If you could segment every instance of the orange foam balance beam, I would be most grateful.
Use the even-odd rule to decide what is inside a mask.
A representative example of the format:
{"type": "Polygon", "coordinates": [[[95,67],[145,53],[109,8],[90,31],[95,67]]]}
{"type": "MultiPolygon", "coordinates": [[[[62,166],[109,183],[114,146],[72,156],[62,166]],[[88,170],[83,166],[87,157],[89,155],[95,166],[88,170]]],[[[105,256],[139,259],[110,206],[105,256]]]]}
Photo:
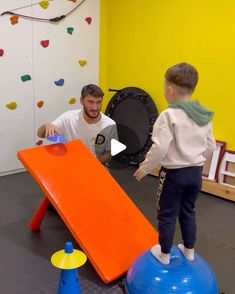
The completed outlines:
{"type": "MultiPolygon", "coordinates": [[[[44,194],[56,209],[74,237],[77,241],[91,262],[104,283],[108,283],[118,278],[127,272],[133,261],[144,251],[150,249],[151,246],[157,242],[158,236],[156,231],[112,176],[85,146],[80,140],[74,140],[64,144],[56,144],[45,146],[34,147],[29,149],[18,151],[18,157],[34,178],[43,191],[44,194]]],[[[31,219],[31,229],[39,229],[41,221],[47,208],[48,201],[44,200],[41,204],[36,220],[33,224],[31,219]]]]}

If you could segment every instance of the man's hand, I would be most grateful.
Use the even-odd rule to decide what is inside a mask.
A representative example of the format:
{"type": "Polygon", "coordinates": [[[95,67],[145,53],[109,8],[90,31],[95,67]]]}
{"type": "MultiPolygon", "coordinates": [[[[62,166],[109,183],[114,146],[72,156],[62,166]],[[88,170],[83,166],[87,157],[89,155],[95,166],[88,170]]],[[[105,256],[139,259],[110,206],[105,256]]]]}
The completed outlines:
{"type": "Polygon", "coordinates": [[[50,123],[46,123],[48,124],[45,124],[39,127],[39,128],[37,132],[38,137],[43,138],[47,137],[51,137],[55,135],[56,133],[61,134],[61,132],[57,127],[50,123]]]}
{"type": "Polygon", "coordinates": [[[60,134],[60,131],[57,127],[50,123],[49,123],[45,125],[45,137],[52,137],[56,134],[60,134]]]}
{"type": "Polygon", "coordinates": [[[109,162],[112,158],[111,152],[110,151],[106,151],[101,155],[97,156],[97,159],[103,164],[105,164],[109,162]]]}
{"type": "Polygon", "coordinates": [[[134,178],[135,177],[137,181],[140,181],[143,177],[147,175],[147,173],[143,170],[144,169],[140,166],[134,174],[134,178]]]}

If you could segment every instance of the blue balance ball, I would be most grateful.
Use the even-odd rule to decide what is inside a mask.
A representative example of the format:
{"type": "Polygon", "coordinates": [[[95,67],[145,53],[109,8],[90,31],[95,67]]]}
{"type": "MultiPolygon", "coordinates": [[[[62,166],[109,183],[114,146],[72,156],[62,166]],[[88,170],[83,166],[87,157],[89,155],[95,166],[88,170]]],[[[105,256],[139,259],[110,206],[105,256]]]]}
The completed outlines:
{"type": "Polygon", "coordinates": [[[195,254],[195,258],[194,261],[187,261],[177,246],[173,246],[171,251],[170,264],[166,265],[161,264],[155,257],[153,257],[150,251],[144,252],[133,264],[129,270],[127,276],[125,283],[125,289],[128,294],[168,294],[172,293],[189,294],[218,294],[218,284],[214,272],[204,258],[202,258],[199,254],[195,254]]]}

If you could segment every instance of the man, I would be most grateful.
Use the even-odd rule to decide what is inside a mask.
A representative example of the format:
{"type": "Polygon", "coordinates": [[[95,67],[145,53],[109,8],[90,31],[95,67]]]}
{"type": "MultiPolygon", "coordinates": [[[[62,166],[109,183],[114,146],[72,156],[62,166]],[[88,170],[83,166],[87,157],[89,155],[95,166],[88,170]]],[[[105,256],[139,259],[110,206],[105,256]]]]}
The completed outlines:
{"type": "Polygon", "coordinates": [[[63,135],[68,140],[77,139],[81,139],[91,152],[96,155],[97,159],[103,164],[108,163],[112,157],[111,152],[111,139],[118,139],[116,124],[112,119],[102,113],[101,110],[104,93],[99,87],[93,84],[89,84],[82,88],[80,101],[83,109],[68,111],[64,113],[51,123],[44,124],[39,128],[37,133],[39,137],[44,138],[53,136],[57,133],[63,135]]]}

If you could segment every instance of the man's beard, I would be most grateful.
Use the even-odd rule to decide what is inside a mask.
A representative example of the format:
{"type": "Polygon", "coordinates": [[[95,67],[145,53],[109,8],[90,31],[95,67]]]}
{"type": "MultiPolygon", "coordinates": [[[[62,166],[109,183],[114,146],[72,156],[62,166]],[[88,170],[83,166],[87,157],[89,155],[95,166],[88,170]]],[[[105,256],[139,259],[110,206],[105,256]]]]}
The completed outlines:
{"type": "Polygon", "coordinates": [[[83,107],[84,111],[87,116],[92,119],[94,119],[98,118],[98,117],[100,113],[100,108],[97,112],[97,115],[95,116],[90,115],[90,114],[84,105],[83,107]]]}

